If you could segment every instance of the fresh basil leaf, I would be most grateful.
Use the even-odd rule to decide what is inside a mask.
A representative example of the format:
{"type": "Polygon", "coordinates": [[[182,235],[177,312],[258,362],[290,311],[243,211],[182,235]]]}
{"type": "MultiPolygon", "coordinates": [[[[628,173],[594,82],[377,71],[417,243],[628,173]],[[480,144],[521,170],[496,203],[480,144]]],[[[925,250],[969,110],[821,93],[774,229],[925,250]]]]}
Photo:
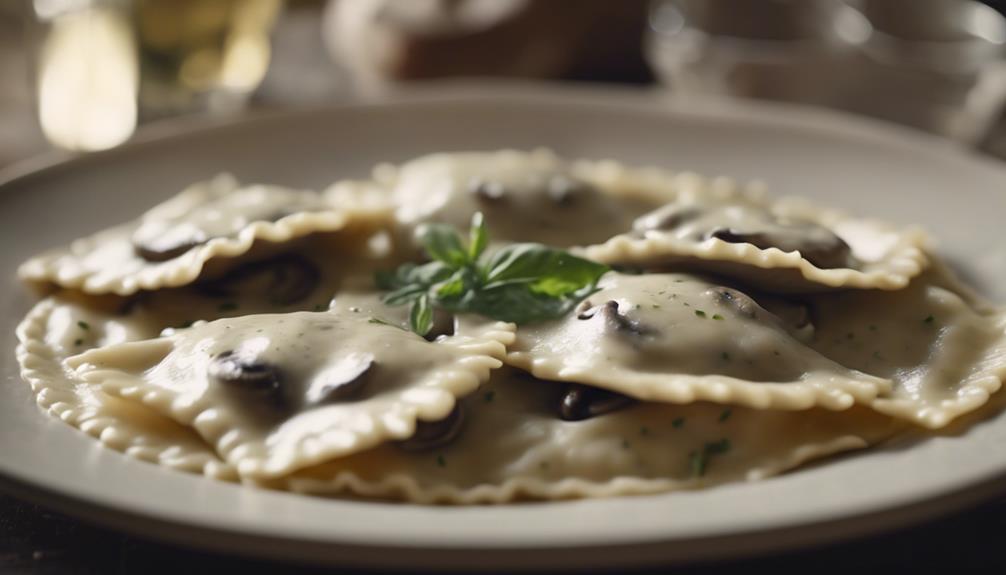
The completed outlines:
{"type": "Polygon", "coordinates": [[[412,330],[419,335],[424,336],[429,333],[432,328],[433,320],[433,311],[428,294],[424,293],[413,301],[410,311],[410,326],[412,330]]]}
{"type": "Polygon", "coordinates": [[[458,302],[438,302],[452,311],[476,313],[493,319],[521,324],[533,323],[561,317],[571,311],[580,302],[580,297],[558,298],[533,292],[525,284],[505,284],[494,289],[468,293],[458,302]]]}
{"type": "Polygon", "coordinates": [[[609,270],[607,266],[575,256],[567,252],[538,244],[517,244],[501,249],[489,262],[485,289],[492,289],[507,284],[529,284],[532,291],[546,296],[559,297],[573,293],[582,288],[596,284],[600,277],[609,270]]]}
{"type": "Polygon", "coordinates": [[[464,293],[466,288],[464,278],[461,272],[459,271],[446,281],[439,284],[436,288],[436,294],[438,299],[456,299],[464,293]]]}
{"type": "Polygon", "coordinates": [[[452,276],[453,269],[447,265],[439,261],[433,261],[425,264],[413,267],[410,271],[407,277],[408,284],[420,284],[427,287],[445,280],[452,276]]]}
{"type": "Polygon", "coordinates": [[[425,250],[430,257],[453,268],[461,267],[469,263],[469,257],[460,235],[453,227],[443,224],[425,224],[421,230],[420,235],[421,241],[425,250]]]}
{"type": "Polygon", "coordinates": [[[488,245],[489,238],[483,214],[480,212],[476,212],[472,219],[469,234],[469,238],[468,257],[470,262],[476,262],[488,245]]]}
{"type": "Polygon", "coordinates": [[[401,305],[412,301],[420,295],[426,293],[428,289],[426,286],[415,284],[410,284],[383,295],[381,299],[384,303],[393,306],[401,305]]]}

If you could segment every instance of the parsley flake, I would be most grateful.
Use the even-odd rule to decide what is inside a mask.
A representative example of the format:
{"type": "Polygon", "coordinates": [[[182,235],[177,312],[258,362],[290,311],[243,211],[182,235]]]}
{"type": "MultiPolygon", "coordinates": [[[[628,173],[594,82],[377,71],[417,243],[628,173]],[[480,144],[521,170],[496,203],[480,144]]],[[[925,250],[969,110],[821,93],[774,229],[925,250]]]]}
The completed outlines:
{"type": "Polygon", "coordinates": [[[706,317],[706,312],[698,309],[694,311],[694,314],[699,317],[704,318],[706,317]]]}
{"type": "Polygon", "coordinates": [[[85,330],[85,331],[90,330],[90,326],[87,322],[80,320],[81,321],[77,321],[77,325],[80,329],[85,330]]]}
{"type": "Polygon", "coordinates": [[[673,428],[679,429],[683,427],[685,423],[685,418],[683,417],[678,417],[673,420],[672,420],[671,424],[673,428]]]}

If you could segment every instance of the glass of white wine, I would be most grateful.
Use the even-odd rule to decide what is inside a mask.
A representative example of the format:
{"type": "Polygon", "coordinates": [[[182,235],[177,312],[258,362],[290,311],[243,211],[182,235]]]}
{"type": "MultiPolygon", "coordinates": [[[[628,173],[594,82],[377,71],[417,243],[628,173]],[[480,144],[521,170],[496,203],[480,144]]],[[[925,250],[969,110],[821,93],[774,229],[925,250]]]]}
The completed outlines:
{"type": "Polygon", "coordinates": [[[77,151],[91,151],[114,147],[129,138],[140,121],[188,113],[226,113],[242,109],[265,75],[270,59],[270,35],[283,0],[33,0],[29,36],[32,43],[39,122],[48,140],[57,147],[77,151]]]}

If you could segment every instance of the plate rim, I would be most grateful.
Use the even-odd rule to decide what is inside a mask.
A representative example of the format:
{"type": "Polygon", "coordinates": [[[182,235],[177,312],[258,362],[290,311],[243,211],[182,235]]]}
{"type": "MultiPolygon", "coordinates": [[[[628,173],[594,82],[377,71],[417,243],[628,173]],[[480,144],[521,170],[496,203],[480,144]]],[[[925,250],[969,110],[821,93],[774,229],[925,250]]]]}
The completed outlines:
{"type": "MultiPolygon", "coordinates": [[[[420,104],[442,105],[454,101],[488,100],[530,102],[575,100],[579,103],[624,111],[634,107],[644,114],[669,114],[727,123],[738,121],[860,139],[956,161],[994,171],[1006,182],[1006,166],[946,140],[906,128],[830,111],[787,104],[714,100],[699,103],[670,100],[656,90],[511,82],[478,83],[442,82],[393,93],[374,101],[340,103],[257,113],[239,120],[194,118],[157,123],[141,130],[133,141],[114,149],[83,156],[61,153],[42,155],[0,170],[0,194],[6,194],[14,184],[60,170],[72,170],[93,162],[115,161],[117,156],[178,139],[197,138],[213,132],[322,113],[338,113],[361,108],[371,109],[420,104]]],[[[472,547],[456,548],[447,545],[424,549],[380,543],[361,565],[415,566],[411,558],[401,562],[386,550],[404,548],[437,555],[434,564],[446,568],[472,568],[469,552],[520,550],[524,558],[496,552],[504,561],[493,563],[492,568],[541,568],[548,557],[569,549],[583,554],[572,564],[567,556],[561,566],[604,565],[611,549],[639,551],[632,562],[621,556],[610,561],[610,565],[651,564],[656,561],[698,560],[752,555],[815,544],[833,538],[846,538],[880,532],[950,512],[985,499],[1006,490],[1006,468],[958,485],[953,489],[930,494],[866,513],[854,512],[816,522],[771,527],[754,532],[741,530],[716,536],[674,537],[678,558],[666,548],[647,553],[647,546],[667,546],[668,539],[659,537],[600,546],[596,540],[572,546],[550,544],[510,547],[487,545],[478,550],[472,547]],[[792,532],[789,537],[776,537],[780,532],[792,532]],[[868,530],[860,524],[869,518],[868,530]],[[679,549],[689,545],[687,554],[679,549]]],[[[237,547],[257,555],[306,560],[303,552],[312,544],[325,549],[315,560],[353,560],[352,553],[332,553],[333,542],[287,541],[296,554],[279,553],[265,547],[228,545],[227,538],[281,541],[275,534],[240,533],[201,526],[208,538],[173,537],[171,531],[179,528],[192,529],[193,524],[157,517],[158,527],[148,533],[158,539],[232,552],[237,547]]],[[[150,517],[129,509],[115,509],[102,503],[35,485],[0,465],[0,488],[43,503],[61,499],[65,512],[120,529],[139,519],[150,521],[150,517]]],[[[361,541],[342,544],[347,552],[363,549],[361,541]]]]}

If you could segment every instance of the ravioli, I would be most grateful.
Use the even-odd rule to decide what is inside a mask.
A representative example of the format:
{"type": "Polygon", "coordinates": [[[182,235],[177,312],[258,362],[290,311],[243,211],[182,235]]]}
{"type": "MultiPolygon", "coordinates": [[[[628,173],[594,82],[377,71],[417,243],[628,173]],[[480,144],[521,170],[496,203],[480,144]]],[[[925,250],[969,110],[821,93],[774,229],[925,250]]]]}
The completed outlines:
{"type": "Polygon", "coordinates": [[[19,326],[17,332],[20,343],[17,352],[22,376],[31,386],[39,406],[55,417],[100,440],[102,444],[139,459],[161,464],[168,468],[197,473],[220,479],[235,480],[235,469],[218,458],[210,447],[194,432],[142,405],[113,397],[79,379],[64,363],[66,358],[84,350],[142,339],[156,334],[157,327],[149,324],[141,317],[125,317],[88,309],[63,299],[49,298],[37,304],[19,326]]]}
{"type": "Polygon", "coordinates": [[[814,410],[799,412],[760,410],[703,403],[681,405],[638,403],[584,420],[570,421],[560,418],[562,386],[503,369],[495,373],[487,387],[461,401],[465,423],[452,442],[416,452],[390,444],[299,471],[270,485],[304,493],[319,494],[351,493],[371,497],[395,498],[417,503],[505,503],[520,499],[554,499],[651,493],[712,486],[723,482],[759,480],[833,453],[864,448],[890,436],[900,427],[891,419],[858,407],[845,413],[814,410]]]}
{"type": "Polygon", "coordinates": [[[893,391],[870,402],[874,409],[928,428],[942,428],[957,417],[981,407],[1001,388],[1006,372],[1006,315],[1001,311],[979,311],[953,290],[956,281],[939,265],[899,292],[857,291],[817,296],[812,301],[817,330],[812,345],[823,354],[847,366],[894,381],[893,391]]]}
{"type": "Polygon", "coordinates": [[[85,381],[116,397],[140,401],[198,431],[242,476],[265,478],[279,476],[319,462],[370,448],[386,441],[408,439],[416,430],[417,422],[443,419],[453,409],[456,397],[472,392],[497,367],[514,332],[510,324],[490,322],[433,342],[359,312],[338,309],[331,312],[305,312],[243,316],[195,325],[166,337],[111,346],[86,352],[70,360],[85,381]]]}
{"type": "Polygon", "coordinates": [[[423,224],[440,223],[466,230],[475,212],[482,212],[497,242],[537,242],[560,246],[583,245],[602,241],[627,228],[635,218],[660,204],[642,195],[611,194],[572,171],[567,163],[548,150],[528,152],[505,150],[497,152],[440,153],[422,157],[408,162],[399,167],[384,165],[375,168],[375,179],[391,191],[397,219],[407,235],[415,233],[423,224]]]}
{"type": "Polygon", "coordinates": [[[644,400],[677,403],[708,401],[765,409],[800,410],[818,406],[834,410],[848,409],[855,401],[870,401],[889,389],[890,381],[838,365],[800,342],[790,331],[801,329],[764,309],[744,293],[701,277],[684,274],[657,274],[631,275],[610,273],[601,279],[598,291],[583,302],[577,312],[555,321],[520,326],[506,363],[525,369],[543,379],[575,382],[596,386],[644,400]]]}
{"type": "Polygon", "coordinates": [[[919,230],[901,230],[879,221],[856,219],[838,211],[821,209],[801,200],[791,199],[772,202],[758,196],[725,190],[715,195],[698,189],[688,194],[679,194],[678,199],[635,220],[632,230],[582,250],[583,256],[606,264],[654,269],[693,269],[722,274],[761,288],[779,292],[801,293],[847,288],[899,290],[929,265],[924,250],[926,236],[919,230]]]}
{"type": "Polygon", "coordinates": [[[368,197],[377,194],[372,185],[358,182],[344,182],[325,194],[263,185],[240,187],[232,176],[224,174],[210,180],[194,184],[173,198],[151,209],[138,220],[114,227],[75,241],[69,246],[48,251],[25,262],[18,271],[22,279],[44,290],[53,286],[75,289],[94,294],[130,295],[138,291],[183,286],[203,276],[224,271],[243,259],[264,258],[289,248],[294,240],[318,234],[340,234],[345,242],[357,242],[375,231],[390,214],[385,203],[368,197]]]}

